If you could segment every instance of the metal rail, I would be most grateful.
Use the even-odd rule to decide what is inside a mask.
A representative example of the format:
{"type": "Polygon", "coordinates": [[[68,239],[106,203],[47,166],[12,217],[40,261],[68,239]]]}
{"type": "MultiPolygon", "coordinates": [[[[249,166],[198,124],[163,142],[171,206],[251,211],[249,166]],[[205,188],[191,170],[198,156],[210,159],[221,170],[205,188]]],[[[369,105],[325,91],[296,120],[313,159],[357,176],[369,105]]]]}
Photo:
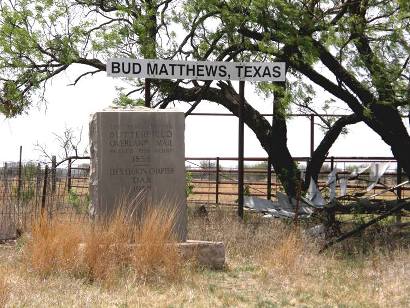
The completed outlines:
{"type": "MultiPolygon", "coordinates": [[[[221,204],[219,197],[223,195],[238,196],[238,193],[220,191],[224,185],[238,185],[237,177],[238,169],[230,167],[231,168],[222,167],[220,162],[225,161],[237,161],[238,157],[186,157],[187,171],[195,175],[200,174],[215,174],[215,180],[209,180],[193,179],[192,183],[200,185],[208,185],[208,189],[212,189],[212,191],[203,191],[207,187],[198,187],[193,191],[192,195],[215,195],[215,204],[221,204]],[[206,161],[207,165],[203,167],[199,163],[195,163],[199,161],[206,161]],[[214,167],[209,167],[209,162],[216,162],[214,167]],[[188,167],[193,164],[196,167],[188,167]]],[[[268,176],[268,168],[264,169],[258,168],[246,168],[245,165],[244,172],[245,176],[260,176],[267,181],[244,180],[243,185],[248,187],[250,191],[248,195],[265,197],[268,199],[276,194],[272,193],[272,188],[278,189],[282,185],[272,180],[275,173],[271,173],[271,177],[268,176]],[[266,192],[260,190],[262,186],[266,186],[266,192]]],[[[391,162],[396,163],[396,160],[392,157],[349,156],[341,156],[337,157],[329,157],[324,161],[331,164],[332,169],[335,163],[360,163],[383,162],[391,162]]],[[[401,179],[402,175],[401,170],[396,168],[397,172],[389,172],[385,173],[384,178],[388,177],[397,178],[396,181],[401,179]]],[[[268,162],[268,157],[244,157],[243,161],[260,162],[268,162]]],[[[399,197],[405,191],[410,191],[410,186],[399,186],[393,192],[399,197]]],[[[348,184],[347,189],[365,189],[368,185],[354,184],[348,184]]],[[[303,162],[308,160],[310,157],[296,157],[295,161],[303,162]]],[[[385,186],[379,184],[374,187],[373,191],[384,190],[385,186]]],[[[349,171],[342,171],[337,174],[344,175],[350,174],[349,171]]],[[[325,187],[325,181],[319,181],[319,187],[325,187]]],[[[329,172],[320,172],[319,175],[325,175],[329,172]]],[[[366,172],[361,175],[366,176],[370,173],[366,172]]]]}

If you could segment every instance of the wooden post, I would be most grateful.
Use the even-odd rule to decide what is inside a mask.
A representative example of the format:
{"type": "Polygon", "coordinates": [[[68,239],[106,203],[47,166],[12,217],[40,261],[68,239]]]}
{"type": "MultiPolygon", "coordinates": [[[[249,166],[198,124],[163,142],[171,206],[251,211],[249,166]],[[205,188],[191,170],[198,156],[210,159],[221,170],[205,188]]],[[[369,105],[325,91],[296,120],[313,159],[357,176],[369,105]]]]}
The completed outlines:
{"type": "Polygon", "coordinates": [[[44,212],[46,207],[46,199],[47,189],[48,171],[48,165],[46,165],[45,168],[44,178],[43,185],[42,197],[41,208],[41,217],[43,220],[44,216],[44,212]]]}
{"type": "Polygon", "coordinates": [[[69,193],[71,190],[71,172],[72,174],[71,165],[71,159],[69,159],[68,162],[67,179],[67,189],[69,193]]]}
{"type": "Polygon", "coordinates": [[[218,156],[216,159],[216,181],[215,200],[216,204],[219,204],[219,180],[220,164],[220,159],[218,156]]]}
{"type": "Polygon", "coordinates": [[[56,157],[54,154],[52,157],[51,178],[52,181],[51,184],[52,191],[53,195],[56,191],[56,157]]]}
{"type": "Polygon", "coordinates": [[[39,197],[42,196],[41,193],[41,175],[42,177],[41,171],[41,167],[40,163],[37,164],[36,175],[36,190],[35,197],[36,201],[35,212],[35,217],[37,217],[38,207],[39,197]]]}
{"type": "Polygon", "coordinates": [[[245,82],[240,80],[239,85],[239,94],[240,98],[239,105],[239,114],[238,112],[239,120],[238,143],[238,216],[243,219],[244,213],[244,190],[243,192],[244,184],[244,99],[244,94],[245,82]]]}

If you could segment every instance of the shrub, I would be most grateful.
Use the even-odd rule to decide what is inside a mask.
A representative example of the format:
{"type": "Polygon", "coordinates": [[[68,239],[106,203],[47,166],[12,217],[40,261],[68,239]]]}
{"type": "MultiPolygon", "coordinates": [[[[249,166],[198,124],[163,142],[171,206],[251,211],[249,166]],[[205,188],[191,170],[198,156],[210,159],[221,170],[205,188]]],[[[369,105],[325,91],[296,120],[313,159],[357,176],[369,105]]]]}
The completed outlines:
{"type": "Polygon", "coordinates": [[[191,172],[186,172],[186,185],[185,190],[187,198],[190,194],[192,194],[194,187],[193,182],[192,184],[193,179],[192,174],[191,172]]]}

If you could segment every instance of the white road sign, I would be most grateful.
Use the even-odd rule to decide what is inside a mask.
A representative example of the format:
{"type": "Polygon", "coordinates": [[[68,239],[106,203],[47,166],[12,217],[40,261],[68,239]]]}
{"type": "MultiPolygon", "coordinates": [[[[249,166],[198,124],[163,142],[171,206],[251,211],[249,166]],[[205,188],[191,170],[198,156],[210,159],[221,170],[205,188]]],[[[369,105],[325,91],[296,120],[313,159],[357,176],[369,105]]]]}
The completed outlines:
{"type": "Polygon", "coordinates": [[[115,58],[109,60],[107,64],[107,72],[108,76],[117,77],[142,78],[159,79],[185,79],[208,80],[231,80],[254,81],[285,81],[285,62],[228,62],[194,61],[184,61],[147,59],[115,58]]]}

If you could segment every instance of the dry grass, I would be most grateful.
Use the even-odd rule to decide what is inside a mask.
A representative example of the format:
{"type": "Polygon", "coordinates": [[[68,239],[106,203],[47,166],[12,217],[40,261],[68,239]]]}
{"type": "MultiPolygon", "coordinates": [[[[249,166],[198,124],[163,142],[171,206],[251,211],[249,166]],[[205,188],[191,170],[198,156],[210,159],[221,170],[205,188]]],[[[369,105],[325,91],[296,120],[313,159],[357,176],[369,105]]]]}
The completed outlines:
{"type": "Polygon", "coordinates": [[[176,242],[172,235],[172,231],[174,227],[176,214],[173,210],[164,212],[156,209],[148,214],[135,234],[135,242],[138,244],[134,246],[133,253],[133,266],[139,275],[147,278],[155,276],[159,273],[168,278],[177,278],[180,272],[181,260],[175,245],[176,242]]]}
{"type": "Polygon", "coordinates": [[[261,262],[267,266],[271,268],[277,269],[283,272],[288,273],[298,268],[298,266],[303,259],[304,255],[304,251],[311,251],[308,246],[303,240],[299,230],[291,230],[288,235],[284,237],[279,240],[276,246],[271,247],[267,249],[265,253],[261,253],[261,262]]]}
{"type": "Polygon", "coordinates": [[[77,224],[71,224],[57,219],[52,221],[43,220],[33,225],[30,240],[29,238],[25,252],[25,261],[38,273],[45,276],[57,271],[72,271],[78,264],[78,249],[83,237],[83,229],[77,224]]]}
{"type": "Polygon", "coordinates": [[[210,222],[197,219],[191,222],[191,237],[205,237],[211,240],[222,240],[226,243],[230,271],[228,276],[233,275],[236,279],[229,284],[222,284],[226,289],[223,293],[232,293],[232,289],[239,288],[236,293],[237,301],[228,304],[236,305],[287,306],[335,306],[364,306],[405,307],[410,305],[410,277],[406,273],[410,272],[410,238],[408,233],[397,236],[379,228],[372,229],[360,238],[354,238],[334,247],[325,254],[318,254],[320,243],[304,235],[303,231],[278,220],[266,220],[248,216],[246,224],[239,223],[235,216],[217,211],[210,214],[210,222]]]}
{"type": "Polygon", "coordinates": [[[76,278],[81,278],[91,282],[100,281],[111,283],[116,281],[125,273],[133,272],[139,279],[163,278],[174,279],[179,273],[179,255],[173,242],[175,242],[172,231],[175,223],[175,211],[161,211],[154,207],[150,207],[141,219],[139,227],[134,223],[126,211],[121,210],[116,213],[111,220],[97,223],[90,221],[68,221],[57,218],[51,220],[43,219],[34,225],[24,253],[23,259],[30,269],[43,277],[58,273],[64,273],[76,278]]]}
{"type": "Polygon", "coordinates": [[[5,307],[10,297],[10,289],[9,285],[6,281],[5,274],[2,272],[0,272],[0,307],[5,307]]]}
{"type": "MultiPolygon", "coordinates": [[[[0,259],[9,261],[0,264],[0,272],[7,267],[9,284],[11,291],[8,305],[14,306],[85,306],[90,307],[123,306],[152,306],[156,307],[175,306],[202,307],[226,306],[237,307],[251,306],[256,307],[293,306],[316,307],[332,306],[361,307],[410,307],[410,255],[408,234],[394,235],[382,230],[371,230],[361,238],[353,239],[341,245],[337,245],[325,254],[317,254],[319,244],[289,225],[278,220],[266,220],[248,215],[243,223],[239,222],[234,213],[217,210],[210,212],[209,219],[189,217],[189,238],[193,239],[225,241],[228,267],[222,271],[213,271],[184,265],[179,262],[174,266],[177,254],[166,245],[169,233],[161,231],[168,218],[157,213],[147,220],[139,230],[135,230],[131,238],[128,234],[128,229],[121,219],[103,228],[104,232],[86,233],[90,242],[99,243],[89,247],[89,254],[79,263],[92,273],[80,271],[85,276],[73,275],[73,268],[78,271],[78,267],[63,262],[67,269],[64,273],[61,267],[53,265],[56,260],[68,260],[71,255],[70,249],[55,249],[49,272],[45,279],[34,271],[34,276],[21,268],[19,248],[0,250],[0,259]],[[121,245],[113,245],[113,241],[124,243],[128,241],[156,243],[149,250],[146,245],[133,245],[131,250],[123,249],[121,245]],[[108,288],[98,281],[116,280],[121,283],[110,284],[108,288]],[[152,237],[155,233],[164,240],[156,240],[152,237]],[[88,234],[94,234],[95,240],[88,234]]],[[[23,252],[31,246],[23,246],[23,252]]],[[[49,239],[54,238],[46,232],[49,239]]],[[[67,238],[66,242],[75,241],[67,238]]]]}

